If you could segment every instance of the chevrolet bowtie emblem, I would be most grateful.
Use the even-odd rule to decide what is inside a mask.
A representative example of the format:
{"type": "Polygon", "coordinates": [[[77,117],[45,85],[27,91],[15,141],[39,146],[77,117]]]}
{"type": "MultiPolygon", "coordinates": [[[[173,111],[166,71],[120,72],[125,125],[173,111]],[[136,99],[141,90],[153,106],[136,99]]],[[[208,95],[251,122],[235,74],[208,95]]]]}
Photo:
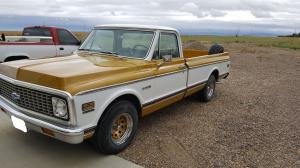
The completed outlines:
{"type": "Polygon", "coordinates": [[[14,92],[12,93],[11,94],[11,98],[14,100],[20,100],[20,95],[18,93],[14,92]]]}

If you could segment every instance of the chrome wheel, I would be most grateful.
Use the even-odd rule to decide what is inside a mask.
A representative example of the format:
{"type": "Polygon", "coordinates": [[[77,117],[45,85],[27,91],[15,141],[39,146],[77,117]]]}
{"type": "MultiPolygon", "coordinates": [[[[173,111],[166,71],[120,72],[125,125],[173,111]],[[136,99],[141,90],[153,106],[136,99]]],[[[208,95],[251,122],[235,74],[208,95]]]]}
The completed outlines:
{"type": "Polygon", "coordinates": [[[208,96],[208,97],[212,97],[214,93],[215,87],[215,83],[211,81],[207,86],[208,96]]]}
{"type": "Polygon", "coordinates": [[[114,118],[112,125],[111,132],[111,136],[113,143],[117,144],[118,145],[123,144],[127,139],[130,135],[132,131],[133,124],[133,120],[131,116],[127,113],[122,113],[114,118]]]}

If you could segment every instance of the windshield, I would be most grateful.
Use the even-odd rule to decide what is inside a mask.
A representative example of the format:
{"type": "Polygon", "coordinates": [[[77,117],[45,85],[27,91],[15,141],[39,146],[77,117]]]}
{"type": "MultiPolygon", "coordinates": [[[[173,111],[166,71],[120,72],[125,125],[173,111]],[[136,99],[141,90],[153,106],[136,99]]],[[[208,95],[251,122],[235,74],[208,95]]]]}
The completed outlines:
{"type": "Polygon", "coordinates": [[[79,49],[80,50],[84,50],[104,53],[111,54],[134,58],[145,58],[151,45],[152,40],[155,32],[147,31],[129,30],[107,29],[99,29],[97,30],[93,30],[87,39],[79,49]]]}

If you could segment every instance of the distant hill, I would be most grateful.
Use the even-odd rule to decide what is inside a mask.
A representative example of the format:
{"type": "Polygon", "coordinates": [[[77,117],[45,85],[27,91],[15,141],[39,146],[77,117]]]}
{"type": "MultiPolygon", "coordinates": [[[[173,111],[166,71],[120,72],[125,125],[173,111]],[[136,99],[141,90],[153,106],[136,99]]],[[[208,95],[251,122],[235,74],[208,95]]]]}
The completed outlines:
{"type": "Polygon", "coordinates": [[[300,33],[296,34],[298,33],[293,33],[292,35],[278,36],[279,37],[300,37],[300,33]]]}

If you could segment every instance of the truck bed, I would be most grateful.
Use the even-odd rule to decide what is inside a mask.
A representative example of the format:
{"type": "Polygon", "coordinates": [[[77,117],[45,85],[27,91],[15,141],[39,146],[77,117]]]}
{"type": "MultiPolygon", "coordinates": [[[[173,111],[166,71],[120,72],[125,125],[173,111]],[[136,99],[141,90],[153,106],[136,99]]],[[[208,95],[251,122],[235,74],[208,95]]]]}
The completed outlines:
{"type": "Polygon", "coordinates": [[[183,55],[186,60],[186,62],[190,69],[192,67],[208,64],[210,64],[227,61],[229,60],[229,54],[228,52],[224,52],[222,53],[209,55],[208,52],[209,51],[200,50],[196,50],[187,49],[183,50],[183,55]]]}
{"type": "Polygon", "coordinates": [[[201,56],[208,55],[208,51],[202,50],[187,49],[185,49],[184,48],[183,53],[184,58],[190,58],[197,57],[201,56]]]}

